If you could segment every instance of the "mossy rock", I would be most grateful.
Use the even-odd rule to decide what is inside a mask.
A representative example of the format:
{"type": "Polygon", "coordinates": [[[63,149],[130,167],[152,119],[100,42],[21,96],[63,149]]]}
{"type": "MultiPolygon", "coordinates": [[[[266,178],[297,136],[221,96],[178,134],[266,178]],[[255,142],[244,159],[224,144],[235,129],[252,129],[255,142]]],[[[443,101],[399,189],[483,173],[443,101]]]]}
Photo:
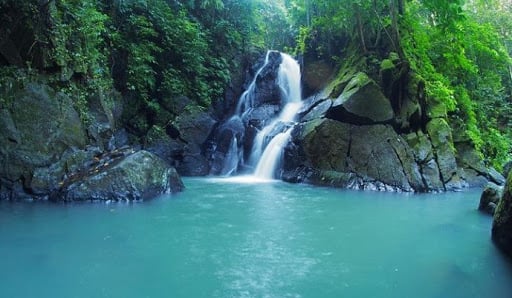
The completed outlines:
{"type": "Polygon", "coordinates": [[[343,172],[346,168],[346,159],[350,144],[350,125],[329,119],[316,121],[305,126],[302,134],[304,138],[302,142],[305,155],[312,167],[323,170],[331,170],[343,172]]]}
{"type": "Polygon", "coordinates": [[[333,119],[344,122],[355,124],[370,124],[390,122],[394,118],[394,113],[391,104],[382,92],[378,84],[370,78],[364,73],[360,72],[353,76],[340,95],[334,101],[332,107],[327,114],[327,117],[333,119]]]}
{"type": "Polygon", "coordinates": [[[427,115],[430,119],[437,118],[446,118],[447,116],[447,108],[445,104],[441,101],[434,97],[427,97],[427,115]]]}
{"type": "Polygon", "coordinates": [[[442,178],[444,184],[448,183],[453,177],[457,175],[457,165],[455,155],[455,151],[450,127],[444,118],[436,118],[428,122],[426,128],[429,135],[440,171],[442,178]]]}
{"type": "Polygon", "coordinates": [[[492,238],[496,245],[503,251],[508,255],[512,257],[512,175],[509,174],[505,185],[503,195],[495,210],[493,221],[492,230],[492,238]]]}
{"type": "Polygon", "coordinates": [[[104,201],[109,200],[118,201],[147,200],[163,194],[167,194],[182,191],[184,187],[181,179],[174,168],[169,166],[161,159],[157,156],[149,152],[142,150],[123,157],[122,160],[112,165],[106,166],[99,171],[95,171],[70,184],[65,186],[61,191],[57,192],[49,198],[53,200],[76,201],[92,201],[99,200],[104,201]]]}
{"type": "Polygon", "coordinates": [[[392,60],[388,59],[385,59],[381,61],[380,67],[380,71],[384,71],[393,70],[395,67],[395,65],[392,60]]]}

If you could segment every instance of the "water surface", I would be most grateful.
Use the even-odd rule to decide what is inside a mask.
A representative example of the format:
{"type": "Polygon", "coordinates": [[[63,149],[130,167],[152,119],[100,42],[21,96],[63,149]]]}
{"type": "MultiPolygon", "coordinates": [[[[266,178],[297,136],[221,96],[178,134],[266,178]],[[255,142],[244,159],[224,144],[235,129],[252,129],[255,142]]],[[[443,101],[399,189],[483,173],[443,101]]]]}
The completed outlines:
{"type": "Polygon", "coordinates": [[[508,297],[512,294],[512,267],[490,242],[491,218],[477,212],[479,192],[414,195],[350,191],[276,182],[266,183],[248,183],[244,180],[194,179],[185,179],[186,191],[176,196],[159,198],[149,202],[129,204],[98,204],[0,203],[0,297],[508,297]]]}

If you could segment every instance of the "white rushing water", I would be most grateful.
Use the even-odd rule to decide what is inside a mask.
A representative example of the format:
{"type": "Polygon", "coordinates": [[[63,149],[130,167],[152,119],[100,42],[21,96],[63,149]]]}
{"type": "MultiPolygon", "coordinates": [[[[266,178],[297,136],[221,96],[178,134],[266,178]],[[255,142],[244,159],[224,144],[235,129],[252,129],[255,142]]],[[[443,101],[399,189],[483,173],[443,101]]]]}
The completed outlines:
{"type": "Polygon", "coordinates": [[[289,141],[292,127],[288,124],[293,121],[302,104],[301,76],[299,63],[288,55],[281,52],[282,61],[278,73],[278,84],[282,92],[285,105],[277,118],[272,121],[259,132],[254,141],[250,161],[258,160],[254,174],[257,178],[264,179],[273,179],[278,166],[281,162],[284,149],[289,141]],[[288,125],[284,131],[276,134],[264,149],[264,141],[270,133],[275,132],[279,125],[288,125]]]}
{"type": "MultiPolygon", "coordinates": [[[[299,63],[290,56],[284,53],[280,53],[282,60],[278,70],[277,83],[281,92],[281,104],[282,108],[279,114],[257,133],[254,139],[247,165],[255,167],[254,178],[265,180],[273,179],[278,166],[281,162],[284,149],[290,139],[291,129],[297,113],[300,109],[302,104],[301,76],[299,63]]],[[[263,70],[268,64],[271,51],[267,51],[263,65],[257,71],[248,88],[240,97],[233,117],[243,118],[245,114],[251,111],[254,107],[254,95],[256,87],[256,82],[263,70]]],[[[243,159],[243,149],[238,147],[240,142],[234,136],[230,145],[229,150],[226,154],[225,161],[222,173],[227,176],[236,173],[239,164],[243,159]]]]}
{"type": "Polygon", "coordinates": [[[253,175],[261,179],[272,179],[275,171],[279,163],[282,158],[282,154],[285,146],[289,142],[290,138],[291,129],[287,129],[286,131],[278,134],[273,138],[267,146],[258,164],[253,175]]]}
{"type": "Polygon", "coordinates": [[[238,147],[238,141],[236,137],[234,137],[231,141],[229,150],[226,155],[225,160],[224,166],[222,172],[223,173],[227,176],[231,175],[232,173],[236,171],[237,166],[239,158],[238,147]]]}
{"type": "Polygon", "coordinates": [[[254,77],[246,91],[243,92],[238,102],[237,107],[235,114],[236,115],[240,115],[244,113],[246,111],[253,106],[253,96],[256,84],[256,81],[258,77],[264,68],[268,65],[269,59],[269,55],[271,51],[267,51],[265,58],[264,63],[257,71],[254,77]]]}

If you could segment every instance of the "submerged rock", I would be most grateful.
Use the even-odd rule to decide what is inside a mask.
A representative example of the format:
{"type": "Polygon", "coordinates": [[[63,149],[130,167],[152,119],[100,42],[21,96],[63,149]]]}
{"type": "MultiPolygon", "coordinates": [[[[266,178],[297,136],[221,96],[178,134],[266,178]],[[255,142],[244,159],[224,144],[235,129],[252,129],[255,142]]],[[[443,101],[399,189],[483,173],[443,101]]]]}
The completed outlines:
{"type": "Polygon", "coordinates": [[[168,166],[166,162],[157,156],[147,151],[142,150],[118,158],[102,161],[100,158],[97,165],[88,169],[86,173],[78,173],[63,183],[62,187],[58,190],[53,192],[49,199],[56,201],[106,201],[110,200],[117,201],[148,200],[159,195],[178,192],[183,190],[184,186],[179,176],[173,167],[168,166]]]}

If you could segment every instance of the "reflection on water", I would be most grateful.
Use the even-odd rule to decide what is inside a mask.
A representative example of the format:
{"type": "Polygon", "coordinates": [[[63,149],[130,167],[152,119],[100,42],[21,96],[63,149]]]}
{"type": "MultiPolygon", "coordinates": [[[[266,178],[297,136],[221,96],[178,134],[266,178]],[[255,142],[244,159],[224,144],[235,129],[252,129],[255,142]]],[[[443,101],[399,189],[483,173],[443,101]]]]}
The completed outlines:
{"type": "Polygon", "coordinates": [[[509,297],[512,292],[512,269],[490,241],[491,218],[476,211],[479,192],[415,195],[349,191],[276,182],[255,183],[247,178],[185,179],[186,191],[176,196],[161,198],[140,204],[98,204],[0,203],[0,297],[430,297],[509,297]]]}

